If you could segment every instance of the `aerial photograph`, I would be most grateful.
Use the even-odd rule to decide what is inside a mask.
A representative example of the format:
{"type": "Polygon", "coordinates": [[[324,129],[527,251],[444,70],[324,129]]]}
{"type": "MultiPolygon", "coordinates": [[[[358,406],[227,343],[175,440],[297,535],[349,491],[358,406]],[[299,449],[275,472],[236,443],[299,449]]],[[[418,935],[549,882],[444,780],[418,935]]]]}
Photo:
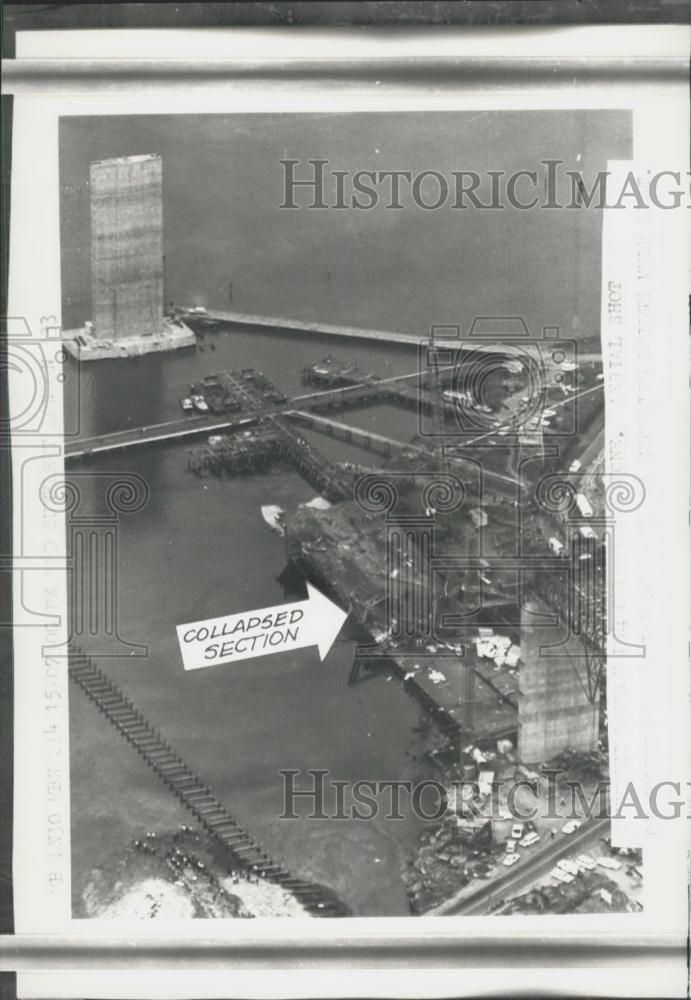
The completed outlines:
{"type": "Polygon", "coordinates": [[[66,475],[72,487],[66,525],[71,571],[69,672],[72,913],[75,918],[376,917],[636,912],[642,907],[643,860],[639,849],[612,846],[608,807],[609,747],[607,714],[608,566],[615,517],[605,483],[605,378],[601,343],[602,219],[597,181],[611,162],[632,157],[630,112],[588,109],[72,116],[59,122],[62,339],[75,375],[65,383],[65,406],[79,414],[78,433],[65,438],[66,475]]]}

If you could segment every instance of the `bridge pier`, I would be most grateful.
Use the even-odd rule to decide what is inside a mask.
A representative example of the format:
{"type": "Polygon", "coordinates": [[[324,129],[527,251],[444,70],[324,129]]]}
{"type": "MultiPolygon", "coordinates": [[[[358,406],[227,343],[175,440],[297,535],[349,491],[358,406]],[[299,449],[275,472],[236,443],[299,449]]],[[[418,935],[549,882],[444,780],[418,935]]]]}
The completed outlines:
{"type": "Polygon", "coordinates": [[[578,636],[569,635],[560,643],[569,625],[557,626],[536,624],[536,615],[554,617],[542,603],[533,598],[523,609],[521,627],[521,667],[519,677],[519,720],[518,755],[522,762],[532,764],[547,761],[566,748],[587,752],[596,749],[599,735],[599,688],[593,691],[588,682],[588,662],[584,645],[578,636]]]}

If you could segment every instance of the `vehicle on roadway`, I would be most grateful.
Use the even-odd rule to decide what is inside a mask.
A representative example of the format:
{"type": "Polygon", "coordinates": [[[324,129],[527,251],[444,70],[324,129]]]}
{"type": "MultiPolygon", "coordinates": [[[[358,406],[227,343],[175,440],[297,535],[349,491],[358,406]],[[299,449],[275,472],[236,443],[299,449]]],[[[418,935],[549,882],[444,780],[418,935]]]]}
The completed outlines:
{"type": "Polygon", "coordinates": [[[579,872],[579,866],[569,859],[565,858],[557,861],[557,867],[571,875],[576,876],[579,872]]]}
{"type": "Polygon", "coordinates": [[[553,555],[560,556],[564,553],[565,549],[564,544],[555,536],[553,536],[548,539],[549,548],[553,555]]]}
{"type": "Polygon", "coordinates": [[[572,461],[569,467],[569,473],[575,473],[579,471],[581,467],[581,460],[576,459],[572,461]]]}
{"type": "Polygon", "coordinates": [[[443,391],[442,395],[444,400],[464,406],[468,406],[472,405],[472,400],[470,392],[460,392],[448,389],[443,391]]]}
{"type": "Polygon", "coordinates": [[[195,408],[200,412],[208,412],[209,408],[208,404],[202,395],[198,394],[193,394],[190,398],[195,408]]]}
{"type": "Polygon", "coordinates": [[[575,498],[575,502],[579,512],[583,517],[588,518],[592,517],[594,512],[589,500],[583,492],[577,492],[575,498]]]}
{"type": "Polygon", "coordinates": [[[602,867],[612,870],[619,870],[622,866],[620,862],[612,858],[602,856],[597,859],[597,864],[602,867]]]}

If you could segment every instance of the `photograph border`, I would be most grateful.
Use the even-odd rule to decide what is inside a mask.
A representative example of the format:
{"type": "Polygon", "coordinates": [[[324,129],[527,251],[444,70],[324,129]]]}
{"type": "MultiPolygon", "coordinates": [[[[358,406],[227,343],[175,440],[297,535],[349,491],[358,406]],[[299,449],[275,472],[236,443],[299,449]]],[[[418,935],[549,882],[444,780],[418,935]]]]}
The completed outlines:
{"type": "MultiPolygon", "coordinates": [[[[398,967],[408,966],[412,961],[418,969],[424,964],[430,968],[436,968],[449,962],[458,963],[460,950],[488,967],[493,965],[497,943],[494,937],[490,943],[482,938],[470,938],[461,947],[456,937],[446,941],[447,935],[438,934],[435,942],[424,941],[431,953],[407,957],[402,954],[403,948],[410,950],[410,941],[387,942],[385,938],[377,943],[378,953],[377,963],[394,962],[398,967]]],[[[278,963],[312,961],[316,966],[342,960],[345,942],[351,935],[337,933],[330,953],[330,946],[316,945],[313,957],[309,957],[310,945],[301,957],[289,957],[282,949],[291,942],[291,952],[296,945],[292,935],[286,935],[282,946],[275,943],[284,937],[278,933],[270,943],[263,941],[250,942],[234,949],[233,960],[239,965],[245,962],[255,963],[260,955],[278,963]]],[[[35,941],[23,953],[31,968],[37,969],[45,962],[48,954],[52,969],[57,962],[62,966],[93,954],[83,942],[63,940],[56,953],[55,945],[47,942],[40,946],[35,941]]],[[[155,944],[148,942],[146,949],[137,947],[135,951],[144,962],[151,962],[172,954],[184,944],[179,941],[155,944]]],[[[651,943],[645,947],[646,960],[665,962],[678,947],[676,943],[651,943]]],[[[373,943],[364,942],[348,956],[348,965],[354,968],[362,963],[371,963],[369,953],[373,943]]],[[[623,941],[607,943],[606,947],[613,950],[612,960],[619,961],[625,954],[631,969],[630,946],[623,941]]],[[[534,952],[524,941],[514,953],[509,949],[501,957],[522,965],[527,951],[534,952]]],[[[598,935],[585,935],[569,954],[586,949],[591,956],[593,947],[597,950],[598,935]]],[[[104,949],[101,941],[98,962],[108,956],[108,961],[114,961],[120,953],[117,945],[111,943],[104,949]]],[[[552,946],[530,959],[538,965],[550,964],[554,959],[552,946]]],[[[184,953],[192,955],[194,950],[188,942],[184,953]]]]}

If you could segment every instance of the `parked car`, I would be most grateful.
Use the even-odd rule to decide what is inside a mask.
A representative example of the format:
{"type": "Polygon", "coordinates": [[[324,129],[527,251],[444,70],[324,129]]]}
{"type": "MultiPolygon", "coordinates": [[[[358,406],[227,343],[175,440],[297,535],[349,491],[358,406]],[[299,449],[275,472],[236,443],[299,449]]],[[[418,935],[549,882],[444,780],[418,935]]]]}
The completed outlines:
{"type": "Polygon", "coordinates": [[[615,860],[615,859],[604,856],[597,858],[597,864],[602,867],[612,870],[619,870],[622,866],[620,862],[615,860]]]}
{"type": "Polygon", "coordinates": [[[557,866],[563,871],[575,876],[579,873],[579,866],[571,860],[566,858],[557,861],[557,866]]]}
{"type": "Polygon", "coordinates": [[[511,837],[515,840],[519,840],[523,837],[524,833],[524,823],[514,823],[511,830],[511,837]]]}
{"type": "Polygon", "coordinates": [[[502,862],[504,866],[508,867],[513,865],[518,861],[520,857],[518,853],[510,853],[505,856],[502,862]]]}
{"type": "Polygon", "coordinates": [[[563,883],[568,884],[574,880],[574,876],[568,873],[557,867],[554,867],[550,872],[550,876],[554,878],[563,883]]]}
{"type": "Polygon", "coordinates": [[[587,518],[593,517],[594,510],[587,496],[581,492],[575,494],[575,504],[581,516],[587,518]]]}
{"type": "Polygon", "coordinates": [[[548,538],[548,544],[549,548],[553,555],[557,556],[561,556],[564,552],[565,548],[564,544],[555,536],[548,538]]]}
{"type": "Polygon", "coordinates": [[[581,821],[573,819],[567,822],[562,828],[562,832],[566,834],[571,834],[575,832],[582,825],[581,821]]]}
{"type": "Polygon", "coordinates": [[[536,831],[531,831],[524,836],[519,842],[519,846],[524,847],[528,847],[532,846],[540,840],[540,836],[536,831]]]}

